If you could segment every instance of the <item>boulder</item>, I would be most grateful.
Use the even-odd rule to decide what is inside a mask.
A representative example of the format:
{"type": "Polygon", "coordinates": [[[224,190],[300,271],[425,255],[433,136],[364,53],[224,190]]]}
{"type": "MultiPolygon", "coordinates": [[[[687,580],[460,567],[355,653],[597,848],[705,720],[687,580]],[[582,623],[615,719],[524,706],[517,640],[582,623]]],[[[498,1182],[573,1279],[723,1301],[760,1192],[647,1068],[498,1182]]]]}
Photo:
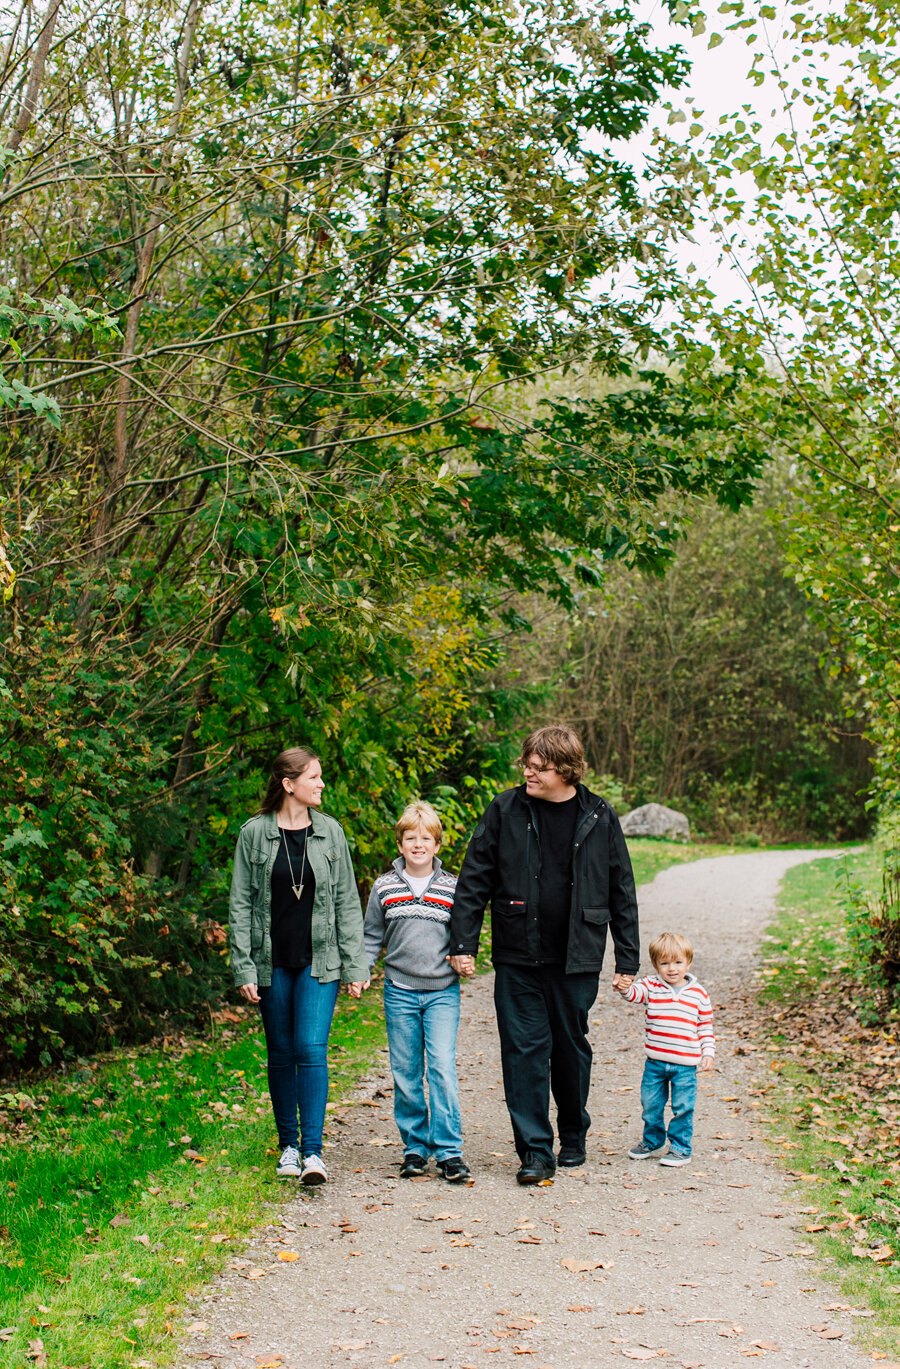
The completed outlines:
{"type": "Polygon", "coordinates": [[[682,813],[657,803],[649,803],[632,810],[621,819],[622,832],[627,836],[642,836],[665,837],[686,840],[690,840],[690,828],[688,818],[682,813]]]}

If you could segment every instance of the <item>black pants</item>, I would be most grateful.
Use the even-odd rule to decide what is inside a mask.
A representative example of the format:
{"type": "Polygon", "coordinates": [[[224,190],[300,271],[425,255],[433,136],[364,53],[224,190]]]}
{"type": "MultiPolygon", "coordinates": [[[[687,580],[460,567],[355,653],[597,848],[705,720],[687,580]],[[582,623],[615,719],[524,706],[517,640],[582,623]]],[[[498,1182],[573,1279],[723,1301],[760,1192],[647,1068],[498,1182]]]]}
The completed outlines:
{"type": "Polygon", "coordinates": [[[549,1115],[550,1092],[555,1100],[560,1144],[582,1150],[591,1121],[586,1106],[590,1084],[592,1053],[587,1037],[589,1012],[598,994],[599,972],[566,974],[562,966],[522,967],[498,963],[495,968],[494,998],[500,1039],[503,1080],[516,1148],[521,1160],[529,1151],[547,1163],[554,1164],[553,1146],[554,1134],[549,1115]]]}

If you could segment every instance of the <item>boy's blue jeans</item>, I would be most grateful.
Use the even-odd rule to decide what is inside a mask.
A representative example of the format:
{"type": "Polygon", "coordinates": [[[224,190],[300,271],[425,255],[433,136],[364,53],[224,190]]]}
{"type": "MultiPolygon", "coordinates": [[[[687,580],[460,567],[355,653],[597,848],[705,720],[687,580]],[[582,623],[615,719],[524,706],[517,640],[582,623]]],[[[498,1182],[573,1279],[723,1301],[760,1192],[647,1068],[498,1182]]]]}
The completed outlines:
{"type": "Polygon", "coordinates": [[[460,1012],[460,990],[458,982],[439,990],[420,992],[401,987],[385,978],[384,1005],[391,1066],[394,1082],[394,1114],[404,1153],[415,1152],[427,1158],[432,1153],[438,1161],[462,1155],[461,1121],[456,1070],[456,1043],[460,1012]],[[426,1103],[424,1082],[427,1071],[429,1099],[426,1103]]]}
{"type": "Polygon", "coordinates": [[[321,1153],[328,1087],[327,1044],[339,986],[338,981],[323,983],[313,977],[309,966],[301,970],[273,967],[271,987],[259,988],[261,1013],[266,1037],[268,1082],[280,1147],[291,1145],[300,1148],[303,1157],[321,1153]]]}
{"type": "Polygon", "coordinates": [[[641,1087],[641,1100],[643,1116],[643,1142],[654,1150],[662,1148],[668,1136],[670,1149],[677,1154],[687,1157],[691,1156],[694,1112],[697,1089],[697,1067],[664,1062],[646,1058],[641,1087]],[[667,1131],[664,1119],[665,1107],[671,1093],[672,1114],[667,1131]]]}

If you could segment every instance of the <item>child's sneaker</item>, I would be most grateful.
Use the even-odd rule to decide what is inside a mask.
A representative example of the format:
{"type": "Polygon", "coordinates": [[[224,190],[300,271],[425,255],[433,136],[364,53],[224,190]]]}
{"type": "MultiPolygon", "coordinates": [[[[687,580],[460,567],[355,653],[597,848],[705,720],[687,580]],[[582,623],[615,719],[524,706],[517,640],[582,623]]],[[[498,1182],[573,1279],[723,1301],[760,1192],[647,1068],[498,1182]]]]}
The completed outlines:
{"type": "Polygon", "coordinates": [[[283,1150],[276,1166],[276,1174],[278,1178],[289,1177],[299,1177],[301,1173],[300,1157],[298,1149],[294,1146],[288,1144],[283,1150]]]}
{"type": "Polygon", "coordinates": [[[470,1179],[470,1171],[461,1157],[451,1157],[442,1161],[437,1162],[437,1167],[443,1178],[449,1182],[464,1182],[470,1179]]]}
{"type": "Polygon", "coordinates": [[[323,1160],[316,1154],[312,1154],[304,1158],[301,1178],[303,1183],[309,1186],[315,1186],[327,1182],[327,1172],[323,1160]]]}
{"type": "Polygon", "coordinates": [[[671,1150],[659,1161],[660,1165],[668,1167],[679,1167],[687,1165],[691,1163],[691,1156],[671,1150]]]}
{"type": "Polygon", "coordinates": [[[653,1148],[642,1140],[634,1146],[628,1152],[629,1158],[636,1160],[641,1160],[648,1159],[661,1154],[664,1150],[665,1146],[653,1148]]]}
{"type": "Polygon", "coordinates": [[[399,1172],[401,1178],[413,1178],[425,1175],[427,1168],[427,1161],[425,1157],[415,1152],[405,1153],[399,1172]]]}

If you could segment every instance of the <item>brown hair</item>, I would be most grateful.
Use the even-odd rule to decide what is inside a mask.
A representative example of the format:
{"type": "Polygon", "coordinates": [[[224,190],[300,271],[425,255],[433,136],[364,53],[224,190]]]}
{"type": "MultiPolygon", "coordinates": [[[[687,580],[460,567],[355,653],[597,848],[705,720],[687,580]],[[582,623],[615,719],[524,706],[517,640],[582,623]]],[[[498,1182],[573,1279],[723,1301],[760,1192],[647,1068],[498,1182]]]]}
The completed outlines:
{"type": "Polygon", "coordinates": [[[274,813],[280,809],[287,795],[282,783],[283,779],[294,779],[300,776],[311,763],[321,758],[310,749],[302,747],[285,749],[276,757],[260,809],[260,813],[274,813]]]}
{"type": "Polygon", "coordinates": [[[521,753],[521,760],[524,765],[534,754],[547,766],[552,766],[567,784],[573,785],[579,783],[587,769],[580,738],[570,729],[563,726],[546,726],[533,731],[524,741],[521,753]]]}
{"type": "Polygon", "coordinates": [[[397,821],[396,828],[396,835],[398,844],[406,831],[415,830],[421,826],[440,846],[443,836],[442,824],[437,813],[430,803],[423,801],[415,801],[408,804],[397,821]]]}
{"type": "Polygon", "coordinates": [[[665,932],[657,936],[649,945],[649,955],[654,967],[658,967],[663,959],[674,957],[683,957],[690,966],[693,959],[693,950],[690,941],[679,933],[665,932]]]}

